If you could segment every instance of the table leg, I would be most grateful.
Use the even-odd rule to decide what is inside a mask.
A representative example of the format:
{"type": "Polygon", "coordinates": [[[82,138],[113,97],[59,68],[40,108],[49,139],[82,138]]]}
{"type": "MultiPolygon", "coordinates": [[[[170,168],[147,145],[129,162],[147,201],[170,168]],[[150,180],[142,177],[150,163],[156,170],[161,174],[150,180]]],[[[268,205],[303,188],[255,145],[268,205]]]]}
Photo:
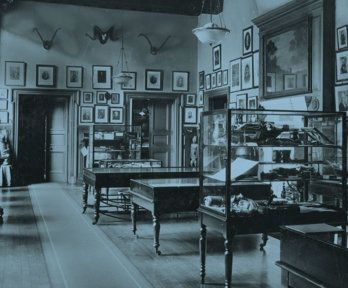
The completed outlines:
{"type": "Polygon", "coordinates": [[[158,250],[159,246],[160,246],[159,242],[160,226],[160,222],[159,215],[155,214],[153,214],[153,218],[154,236],[154,242],[153,246],[155,247],[156,254],[161,255],[161,251],[158,250]]]}
{"type": "Polygon", "coordinates": [[[264,247],[266,246],[268,239],[268,233],[264,232],[263,234],[262,232],[262,239],[263,241],[260,245],[260,250],[263,251],[264,251],[264,247]]]}
{"type": "Polygon", "coordinates": [[[95,211],[94,215],[94,219],[95,219],[93,223],[94,226],[98,221],[99,219],[100,199],[101,195],[101,188],[99,187],[95,187],[96,189],[94,197],[95,197],[94,206],[95,211]]]}
{"type": "Polygon", "coordinates": [[[201,280],[201,284],[204,284],[205,280],[206,272],[206,266],[205,268],[206,260],[206,250],[207,242],[206,233],[207,233],[205,225],[201,224],[200,235],[199,243],[200,251],[200,259],[201,263],[200,272],[201,280]]]}
{"type": "Polygon", "coordinates": [[[82,213],[86,213],[85,212],[87,208],[88,198],[88,185],[89,184],[85,183],[83,185],[83,196],[82,194],[83,198],[82,196],[83,200],[83,209],[82,213]]]}
{"type": "Polygon", "coordinates": [[[232,231],[231,227],[228,227],[231,225],[228,225],[226,233],[224,245],[225,247],[225,288],[229,288],[231,287],[232,277],[232,268],[233,256],[232,245],[234,234],[232,231]]]}
{"type": "Polygon", "coordinates": [[[131,217],[133,230],[132,230],[134,235],[136,235],[136,220],[137,220],[136,218],[137,214],[136,216],[138,209],[138,205],[133,202],[131,204],[131,217]]]}

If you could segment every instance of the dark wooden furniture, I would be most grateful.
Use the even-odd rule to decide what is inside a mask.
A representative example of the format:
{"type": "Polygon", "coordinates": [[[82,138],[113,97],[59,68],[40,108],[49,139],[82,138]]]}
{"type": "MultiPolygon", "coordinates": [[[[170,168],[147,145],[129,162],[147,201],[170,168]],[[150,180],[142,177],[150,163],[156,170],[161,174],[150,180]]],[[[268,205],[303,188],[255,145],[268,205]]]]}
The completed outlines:
{"type": "Polygon", "coordinates": [[[100,206],[101,188],[120,187],[130,187],[130,179],[138,179],[161,178],[183,178],[198,177],[199,173],[199,170],[195,168],[186,168],[173,167],[169,168],[121,168],[123,169],[115,168],[85,168],[83,174],[84,187],[83,192],[83,213],[86,211],[88,198],[88,187],[91,186],[95,188],[94,205],[95,215],[93,225],[98,222],[100,211],[100,206]]]}
{"type": "Polygon", "coordinates": [[[348,279],[348,249],[343,247],[341,244],[344,231],[336,227],[321,223],[321,224],[298,225],[281,227],[280,261],[275,262],[282,270],[282,283],[288,287],[299,288],[317,287],[338,288],[347,287],[348,279]],[[332,236],[338,234],[335,238],[332,236]]]}
{"type": "Polygon", "coordinates": [[[189,211],[196,211],[199,205],[199,178],[178,178],[168,179],[147,179],[131,180],[130,187],[130,198],[132,206],[131,211],[133,231],[134,235],[136,235],[136,216],[139,205],[140,206],[151,212],[153,217],[154,235],[154,247],[157,254],[160,255],[161,253],[158,249],[160,245],[159,243],[160,223],[160,215],[167,213],[173,213],[189,211]]]}

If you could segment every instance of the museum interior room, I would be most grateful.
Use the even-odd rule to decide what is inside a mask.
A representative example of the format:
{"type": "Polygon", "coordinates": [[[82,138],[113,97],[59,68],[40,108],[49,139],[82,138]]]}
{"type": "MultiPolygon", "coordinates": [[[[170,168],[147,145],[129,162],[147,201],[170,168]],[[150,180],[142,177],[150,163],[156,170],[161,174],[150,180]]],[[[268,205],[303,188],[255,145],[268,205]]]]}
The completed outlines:
{"type": "Polygon", "coordinates": [[[0,259],[0,287],[85,287],[221,287],[280,288],[348,287],[347,194],[348,30],[348,0],[44,0],[40,1],[0,0],[0,259]]]}

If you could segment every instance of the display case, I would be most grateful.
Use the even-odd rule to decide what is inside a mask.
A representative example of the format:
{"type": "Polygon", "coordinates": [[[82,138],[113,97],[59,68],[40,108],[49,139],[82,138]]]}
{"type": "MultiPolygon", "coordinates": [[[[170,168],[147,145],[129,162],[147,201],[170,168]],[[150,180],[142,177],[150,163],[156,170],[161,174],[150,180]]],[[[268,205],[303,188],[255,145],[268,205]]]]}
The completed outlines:
{"type": "Polygon", "coordinates": [[[107,168],[111,166],[116,162],[127,160],[129,164],[129,160],[141,160],[142,139],[141,126],[127,125],[94,125],[93,130],[93,167],[107,168]]]}
{"type": "Polygon", "coordinates": [[[200,161],[200,206],[199,210],[201,225],[201,280],[204,284],[205,270],[206,237],[207,229],[217,230],[225,236],[225,258],[226,272],[225,287],[230,287],[232,274],[232,250],[231,242],[235,234],[263,233],[262,250],[267,240],[267,233],[278,231],[280,225],[312,223],[331,223],[346,228],[347,216],[347,196],[345,192],[347,183],[346,138],[346,117],[344,113],[333,113],[294,111],[239,110],[229,109],[208,112],[204,112],[201,119],[200,161]],[[337,186],[336,194],[340,194],[341,200],[334,203],[321,203],[316,201],[316,194],[322,188],[318,183],[333,180],[337,186]],[[272,196],[266,197],[265,189],[263,185],[269,185],[272,196]],[[254,189],[260,184],[263,189],[254,189]]]}

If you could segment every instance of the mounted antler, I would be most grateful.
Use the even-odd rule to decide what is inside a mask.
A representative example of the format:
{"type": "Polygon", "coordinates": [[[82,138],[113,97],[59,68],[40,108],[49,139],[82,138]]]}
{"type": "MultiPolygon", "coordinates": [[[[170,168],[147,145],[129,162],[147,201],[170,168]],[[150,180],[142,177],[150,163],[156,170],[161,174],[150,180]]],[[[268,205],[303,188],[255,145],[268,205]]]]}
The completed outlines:
{"type": "Polygon", "coordinates": [[[50,40],[44,40],[39,31],[38,28],[34,28],[33,31],[36,31],[42,42],[44,49],[48,50],[52,47],[53,41],[57,33],[61,28],[57,28],[53,35],[52,36],[50,40]]]}
{"type": "Polygon", "coordinates": [[[103,32],[98,26],[94,26],[93,29],[93,36],[90,36],[88,33],[84,34],[90,38],[90,39],[95,40],[97,39],[97,37],[101,44],[105,44],[108,40],[110,37],[110,40],[115,41],[119,39],[116,37],[114,37],[113,32],[114,28],[113,26],[109,28],[106,32],[103,32]]]}
{"type": "Polygon", "coordinates": [[[146,39],[150,46],[150,53],[153,55],[157,55],[157,53],[158,53],[160,49],[162,49],[165,44],[171,36],[168,36],[161,45],[157,48],[153,46],[150,40],[147,36],[148,35],[146,35],[142,33],[141,32],[138,36],[138,37],[142,36],[146,39]]]}

